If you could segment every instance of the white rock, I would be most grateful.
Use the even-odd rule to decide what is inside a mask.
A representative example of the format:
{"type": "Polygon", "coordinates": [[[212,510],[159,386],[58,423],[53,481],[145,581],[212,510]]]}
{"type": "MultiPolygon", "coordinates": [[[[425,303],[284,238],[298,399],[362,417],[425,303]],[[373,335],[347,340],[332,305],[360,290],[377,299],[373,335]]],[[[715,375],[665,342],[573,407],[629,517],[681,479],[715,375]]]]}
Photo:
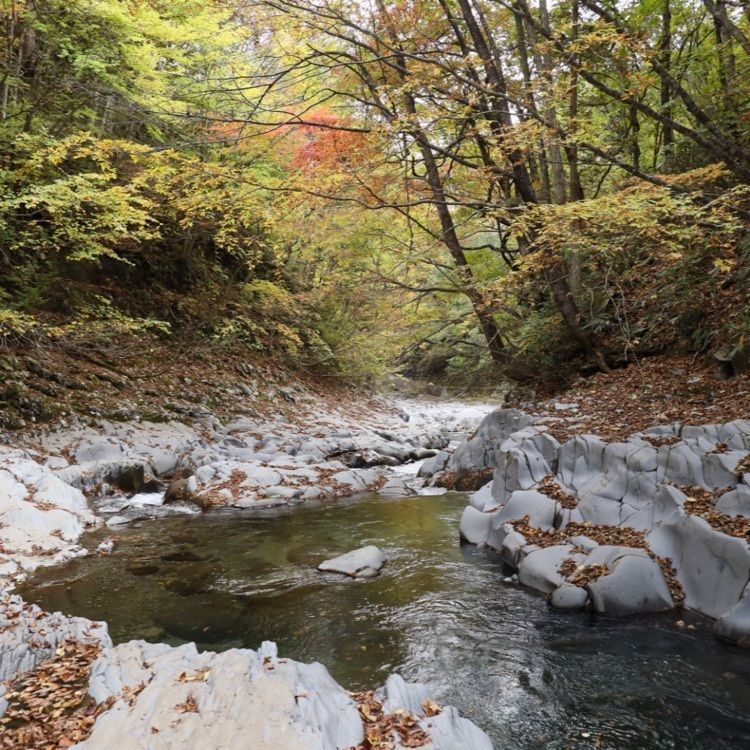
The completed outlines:
{"type": "Polygon", "coordinates": [[[382,550],[373,545],[368,545],[335,558],[324,561],[318,565],[318,570],[326,572],[335,572],[345,574],[357,578],[363,578],[376,576],[386,562],[386,557],[382,550]]]}

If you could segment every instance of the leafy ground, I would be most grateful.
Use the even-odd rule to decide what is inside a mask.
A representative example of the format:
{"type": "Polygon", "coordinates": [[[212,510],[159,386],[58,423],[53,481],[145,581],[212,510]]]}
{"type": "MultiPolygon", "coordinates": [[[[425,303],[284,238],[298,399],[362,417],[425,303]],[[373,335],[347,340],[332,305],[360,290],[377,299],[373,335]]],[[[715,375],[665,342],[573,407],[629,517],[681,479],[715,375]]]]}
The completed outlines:
{"type": "MultiPolygon", "coordinates": [[[[723,423],[750,416],[750,372],[726,380],[716,365],[703,358],[680,355],[646,358],[625,368],[580,379],[569,389],[557,394],[558,401],[579,405],[576,421],[551,424],[550,431],[559,439],[565,439],[573,434],[592,433],[610,441],[623,439],[633,433],[655,425],[676,422],[688,424],[723,423]]],[[[541,412],[560,417],[560,413],[546,401],[534,405],[541,412]]]]}
{"type": "Polygon", "coordinates": [[[279,413],[293,421],[305,415],[307,397],[323,399],[332,409],[344,402],[366,406],[373,394],[333,375],[325,376],[290,367],[277,359],[249,353],[244,347],[220,347],[203,340],[164,341],[141,336],[121,339],[108,348],[69,347],[45,344],[0,348],[0,432],[61,423],[71,415],[120,421],[139,419],[162,421],[187,419],[209,412],[221,418],[243,414],[258,417],[279,413]]]}

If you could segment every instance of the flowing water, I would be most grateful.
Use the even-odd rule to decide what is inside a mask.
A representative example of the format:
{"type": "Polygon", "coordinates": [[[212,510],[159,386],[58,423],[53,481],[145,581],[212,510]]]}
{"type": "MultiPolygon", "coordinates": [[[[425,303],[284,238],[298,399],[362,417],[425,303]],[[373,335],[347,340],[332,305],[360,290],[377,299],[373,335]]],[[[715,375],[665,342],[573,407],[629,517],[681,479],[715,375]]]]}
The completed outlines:
{"type": "MultiPolygon", "coordinates": [[[[268,510],[250,515],[214,513],[203,516],[142,521],[117,532],[120,542],[111,557],[92,556],[39,572],[20,593],[47,608],[107,621],[115,642],[136,638],[174,643],[193,641],[213,651],[239,646],[257,648],[263,640],[276,640],[282,655],[304,661],[322,661],[341,684],[350,689],[377,686],[392,672],[429,685],[436,699],[455,705],[491,735],[497,750],[524,750],[528,748],[706,749],[750,747],[750,653],[713,639],[709,623],[693,619],[694,630],[676,627],[677,615],[621,620],[552,611],[541,596],[503,580],[507,575],[495,553],[458,545],[458,523],[466,498],[451,495],[393,499],[372,495],[360,500],[268,510]],[[360,582],[316,571],[317,562],[366,544],[378,544],[390,558],[380,578],[360,582]]],[[[99,530],[84,541],[94,547],[106,533],[99,530]]]]}

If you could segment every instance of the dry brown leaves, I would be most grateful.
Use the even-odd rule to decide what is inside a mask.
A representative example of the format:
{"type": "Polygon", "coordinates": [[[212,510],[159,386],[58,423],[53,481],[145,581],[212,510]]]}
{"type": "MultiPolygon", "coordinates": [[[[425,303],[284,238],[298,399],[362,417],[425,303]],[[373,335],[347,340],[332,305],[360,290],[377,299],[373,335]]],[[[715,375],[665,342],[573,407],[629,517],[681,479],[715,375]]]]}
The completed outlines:
{"type": "Polygon", "coordinates": [[[750,455],[748,455],[739,462],[735,468],[734,472],[736,475],[739,481],[743,481],[744,475],[750,473],[750,455]]]}
{"type": "Polygon", "coordinates": [[[558,570],[559,574],[567,578],[573,575],[578,567],[576,561],[571,558],[564,558],[558,566],[558,570]]]}
{"type": "Polygon", "coordinates": [[[544,494],[559,503],[563,508],[570,509],[577,507],[578,501],[575,497],[564,490],[553,475],[547,475],[538,483],[535,489],[539,492],[544,494]]]}
{"type": "Polygon", "coordinates": [[[609,573],[610,572],[608,566],[604,564],[592,564],[578,567],[573,574],[568,580],[569,583],[580,587],[584,587],[593,581],[609,573]]]}
{"type": "Polygon", "coordinates": [[[681,606],[684,601],[685,593],[683,588],[677,577],[677,573],[670,559],[665,557],[658,557],[651,553],[650,556],[658,562],[660,566],[673,600],[676,606],[681,606]]]}
{"type": "Polygon", "coordinates": [[[4,750],[55,750],[70,747],[88,737],[99,714],[111,707],[114,697],[100,704],[94,703],[88,693],[88,683],[92,664],[100,652],[100,646],[68,640],[57,648],[55,656],[44,661],[35,668],[16,677],[9,685],[5,696],[9,704],[1,723],[0,747],[4,750]]]}
{"type": "Polygon", "coordinates": [[[674,445],[681,442],[680,438],[674,435],[666,435],[662,436],[648,435],[644,436],[646,441],[650,443],[653,447],[657,448],[674,445]]]}
{"type": "Polygon", "coordinates": [[[714,505],[719,496],[727,492],[729,488],[712,491],[696,486],[681,486],[677,487],[686,495],[684,506],[686,512],[691,515],[699,516],[705,519],[714,530],[739,538],[750,540],[750,519],[742,516],[730,516],[714,509],[714,505]]]}
{"type": "MultiPolygon", "coordinates": [[[[382,703],[378,698],[374,691],[363,691],[350,694],[357,704],[365,729],[364,741],[350,750],[393,750],[396,746],[395,740],[397,736],[401,746],[408,748],[422,747],[430,741],[428,734],[420,727],[418,718],[412,714],[399,709],[389,714],[384,712],[382,703]]],[[[426,716],[434,716],[441,712],[442,708],[434,702],[427,700],[422,704],[426,716]]]]}
{"type": "Polygon", "coordinates": [[[441,487],[451,490],[472,492],[478,490],[492,479],[494,472],[494,468],[486,468],[469,471],[465,470],[446,472],[439,475],[435,481],[435,485],[441,487]]]}
{"type": "MultiPolygon", "coordinates": [[[[725,381],[711,363],[688,356],[660,356],[643,359],[629,367],[595,375],[580,382],[559,396],[566,401],[573,401],[581,407],[573,422],[560,422],[548,425],[549,431],[562,441],[577,434],[593,433],[609,441],[621,440],[633,433],[660,424],[666,424],[677,421],[686,424],[725,423],[750,414],[750,372],[725,381]]],[[[546,410],[548,405],[540,402],[536,408],[546,410]]]]}
{"type": "Polygon", "coordinates": [[[175,710],[179,713],[198,713],[198,707],[197,702],[195,698],[191,692],[184,702],[176,705],[175,710]]]}

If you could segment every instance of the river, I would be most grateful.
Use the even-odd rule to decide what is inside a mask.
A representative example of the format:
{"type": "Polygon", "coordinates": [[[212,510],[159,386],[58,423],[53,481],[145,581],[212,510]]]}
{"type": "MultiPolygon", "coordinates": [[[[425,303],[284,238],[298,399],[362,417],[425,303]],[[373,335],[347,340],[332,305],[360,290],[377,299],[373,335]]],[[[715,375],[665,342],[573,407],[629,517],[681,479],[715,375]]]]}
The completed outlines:
{"type": "MultiPolygon", "coordinates": [[[[344,687],[355,689],[380,685],[392,671],[430,686],[436,699],[452,704],[491,735],[496,749],[591,748],[627,750],[746,748],[750,746],[750,653],[713,639],[709,622],[684,615],[686,627],[677,627],[678,614],[621,620],[552,611],[540,595],[511,583],[496,553],[459,545],[457,528],[466,497],[456,494],[393,499],[374,494],[363,498],[243,513],[234,511],[136,522],[119,531],[114,554],[76,559],[65,565],[40,570],[19,592],[45,608],[108,622],[114,642],[138,638],[175,644],[193,640],[205,649],[220,650],[240,646],[257,648],[263,639],[277,641],[281,655],[303,661],[321,661],[344,687]],[[316,571],[317,562],[368,543],[382,547],[390,558],[378,579],[356,581],[316,571]]],[[[82,540],[93,549],[107,532],[98,530],[82,540]]]]}

